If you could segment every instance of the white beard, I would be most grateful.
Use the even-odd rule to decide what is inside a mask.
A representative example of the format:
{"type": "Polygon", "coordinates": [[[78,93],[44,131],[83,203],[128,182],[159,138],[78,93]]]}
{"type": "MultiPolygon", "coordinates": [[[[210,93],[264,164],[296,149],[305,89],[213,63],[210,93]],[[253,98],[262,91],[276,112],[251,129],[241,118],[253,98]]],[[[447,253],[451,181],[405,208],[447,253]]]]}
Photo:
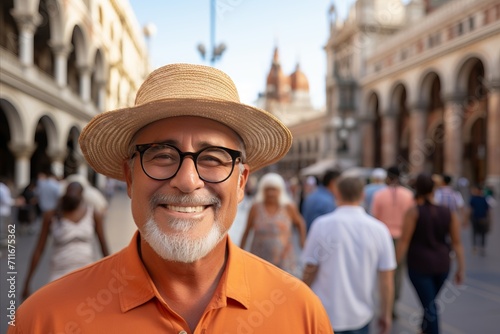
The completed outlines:
{"type": "Polygon", "coordinates": [[[146,241],[159,256],[166,260],[185,263],[192,263],[206,256],[221,241],[225,234],[219,223],[216,220],[208,233],[200,237],[192,239],[185,236],[198,222],[190,220],[178,219],[170,223],[172,228],[177,232],[172,234],[167,234],[161,231],[153,217],[150,217],[144,226],[143,231],[143,236],[146,241]]]}

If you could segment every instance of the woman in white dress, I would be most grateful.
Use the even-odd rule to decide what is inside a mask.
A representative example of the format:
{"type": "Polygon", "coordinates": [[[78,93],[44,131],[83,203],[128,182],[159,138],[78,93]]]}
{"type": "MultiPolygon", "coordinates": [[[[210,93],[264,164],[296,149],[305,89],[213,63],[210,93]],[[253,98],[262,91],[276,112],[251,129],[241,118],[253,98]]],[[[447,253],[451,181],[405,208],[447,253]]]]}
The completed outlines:
{"type": "Polygon", "coordinates": [[[42,229],[40,233],[39,239],[34,251],[24,287],[23,298],[27,298],[30,293],[30,282],[45,248],[49,234],[52,235],[53,243],[50,264],[50,281],[54,280],[72,271],[94,262],[97,259],[94,251],[94,235],[97,236],[103,256],[108,256],[108,250],[104,235],[102,214],[96,210],[84,200],[83,193],[84,189],[80,183],[76,182],[68,183],[66,192],[60,200],[58,207],[53,211],[48,212],[44,215],[42,229]]]}

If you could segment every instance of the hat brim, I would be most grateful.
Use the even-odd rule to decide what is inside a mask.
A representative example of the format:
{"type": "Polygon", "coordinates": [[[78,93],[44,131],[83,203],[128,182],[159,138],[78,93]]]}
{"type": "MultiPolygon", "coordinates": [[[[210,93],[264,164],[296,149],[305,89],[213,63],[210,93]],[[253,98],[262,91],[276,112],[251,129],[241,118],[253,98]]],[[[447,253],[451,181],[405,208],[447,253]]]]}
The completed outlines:
{"type": "Polygon", "coordinates": [[[79,138],[79,142],[83,155],[91,167],[97,172],[109,177],[124,181],[123,162],[129,158],[129,146],[134,135],[143,127],[153,122],[167,118],[181,116],[190,116],[201,117],[217,121],[234,130],[242,139],[245,145],[247,157],[246,161],[252,172],[280,160],[288,151],[292,143],[292,136],[289,129],[280,122],[274,115],[255,107],[225,100],[201,99],[165,99],[142,105],[105,112],[94,117],[83,130],[79,138]]]}

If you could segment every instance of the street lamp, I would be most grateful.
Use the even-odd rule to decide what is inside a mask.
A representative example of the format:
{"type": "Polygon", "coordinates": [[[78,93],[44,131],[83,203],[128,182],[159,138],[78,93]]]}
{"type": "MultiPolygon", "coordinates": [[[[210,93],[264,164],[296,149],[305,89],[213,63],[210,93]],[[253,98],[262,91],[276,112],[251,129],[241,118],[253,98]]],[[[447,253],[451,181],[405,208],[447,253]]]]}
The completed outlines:
{"type": "Polygon", "coordinates": [[[353,117],[349,116],[336,116],[332,118],[331,123],[335,130],[340,141],[340,144],[338,149],[340,152],[344,152],[348,151],[348,139],[349,135],[352,130],[356,125],[356,121],[353,117]]]}
{"type": "MultiPolygon", "coordinates": [[[[211,0],[210,9],[210,49],[211,55],[208,55],[212,67],[218,59],[219,60],[226,49],[226,45],[223,43],[218,44],[220,45],[215,46],[215,23],[216,5],[215,0],[211,0]]],[[[203,43],[199,43],[197,49],[204,60],[207,55],[207,51],[203,43]]]]}
{"type": "Polygon", "coordinates": [[[151,45],[150,41],[151,37],[155,35],[157,31],[156,25],[153,23],[147,23],[143,28],[143,33],[146,39],[147,43],[147,49],[149,54],[151,51],[151,45]]]}

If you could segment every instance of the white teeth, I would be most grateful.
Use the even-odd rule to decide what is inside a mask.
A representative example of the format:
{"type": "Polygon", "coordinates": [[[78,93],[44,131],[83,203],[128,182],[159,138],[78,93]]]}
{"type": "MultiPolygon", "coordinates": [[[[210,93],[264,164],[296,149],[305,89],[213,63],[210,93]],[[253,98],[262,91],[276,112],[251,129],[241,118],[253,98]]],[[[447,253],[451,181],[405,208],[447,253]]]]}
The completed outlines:
{"type": "Polygon", "coordinates": [[[195,213],[202,212],[204,208],[203,206],[189,207],[180,206],[176,206],[168,205],[167,208],[174,211],[186,213],[195,213]]]}

